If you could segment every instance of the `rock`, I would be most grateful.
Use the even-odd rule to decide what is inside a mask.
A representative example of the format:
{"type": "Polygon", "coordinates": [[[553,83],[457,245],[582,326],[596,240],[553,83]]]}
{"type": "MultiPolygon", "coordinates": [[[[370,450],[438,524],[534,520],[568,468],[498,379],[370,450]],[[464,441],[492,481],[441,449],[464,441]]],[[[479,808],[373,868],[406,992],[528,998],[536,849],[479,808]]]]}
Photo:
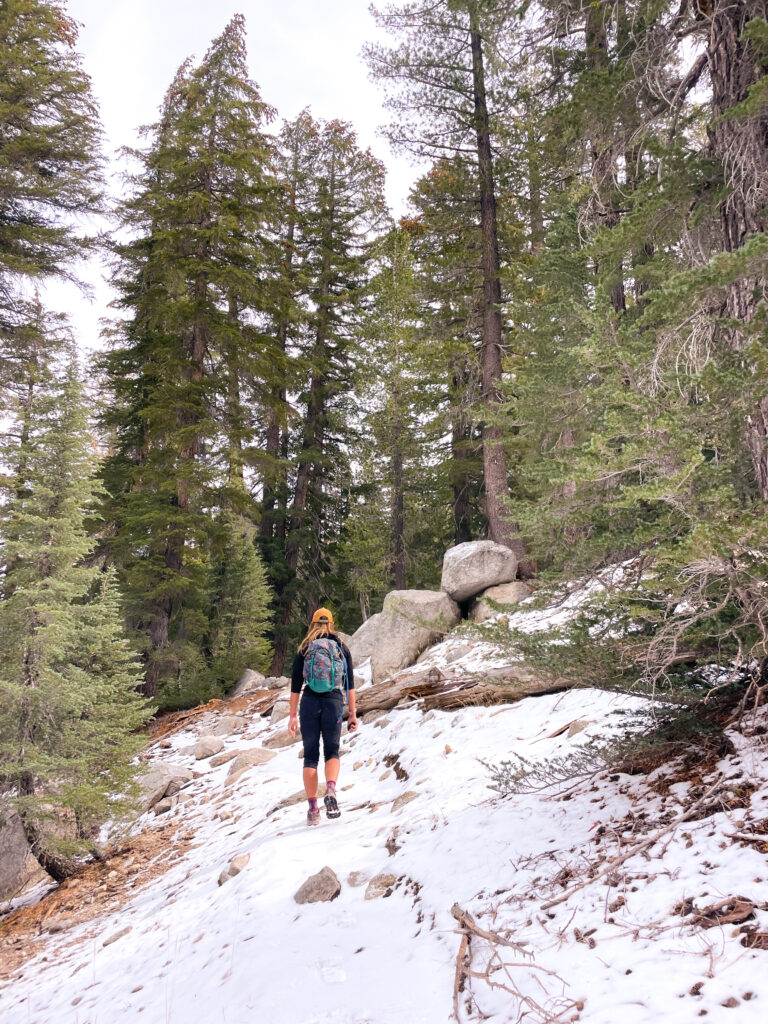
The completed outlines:
{"type": "Polygon", "coordinates": [[[212,735],[218,737],[228,736],[237,731],[245,727],[246,721],[242,717],[236,716],[227,716],[218,720],[211,732],[212,735]]]}
{"type": "Polygon", "coordinates": [[[397,881],[397,877],[389,873],[381,873],[371,878],[367,886],[364,899],[369,900],[391,895],[392,890],[397,881]]]}
{"type": "Polygon", "coordinates": [[[514,581],[517,570],[517,557],[508,547],[487,540],[463,543],[449,549],[444,555],[441,588],[455,601],[464,601],[495,585],[514,581]]]}
{"type": "Polygon", "coordinates": [[[307,879],[294,895],[294,900],[299,904],[304,904],[318,902],[330,902],[340,894],[341,885],[334,871],[326,865],[316,874],[307,879]]]}
{"type": "Polygon", "coordinates": [[[352,637],[348,634],[340,630],[336,630],[336,635],[339,637],[340,641],[348,647],[352,637]]]}
{"type": "Polygon", "coordinates": [[[352,887],[359,887],[366,884],[368,882],[370,875],[366,872],[357,870],[350,873],[347,878],[347,884],[352,887]]]}
{"type": "Polygon", "coordinates": [[[270,724],[274,724],[288,717],[290,706],[290,700],[278,700],[273,707],[270,718],[270,724]]]}
{"type": "Polygon", "coordinates": [[[416,791],[406,791],[395,799],[392,804],[392,811],[393,813],[410,802],[416,799],[420,794],[416,791]]]}
{"type": "Polygon", "coordinates": [[[227,775],[225,783],[227,786],[231,786],[247,771],[252,767],[262,765],[267,763],[275,757],[275,753],[262,747],[257,747],[245,751],[239,752],[233,761],[227,775]]]}
{"type": "Polygon", "coordinates": [[[229,698],[235,698],[252,691],[265,688],[265,678],[261,673],[247,668],[243,673],[239,681],[228,695],[229,698]]]}
{"type": "Polygon", "coordinates": [[[21,894],[26,889],[44,880],[49,880],[47,873],[43,870],[31,851],[18,815],[8,810],[0,810],[0,900],[10,899],[21,894]]]}
{"type": "Polygon", "coordinates": [[[110,945],[131,932],[132,926],[128,925],[104,940],[102,944],[105,947],[110,945]]]}
{"type": "Polygon", "coordinates": [[[172,797],[164,797],[154,805],[154,812],[156,816],[170,812],[175,805],[175,799],[172,797]]]}
{"type": "Polygon", "coordinates": [[[235,758],[241,751],[235,750],[227,750],[211,758],[210,763],[212,767],[218,767],[235,758]]]}
{"type": "Polygon", "coordinates": [[[155,762],[151,769],[137,779],[140,788],[141,794],[137,801],[139,808],[142,813],[149,810],[168,793],[170,786],[178,783],[178,788],[195,777],[192,771],[161,762],[155,762]]]}
{"type": "MultiPolygon", "coordinates": [[[[271,808],[267,813],[268,818],[279,810],[305,802],[307,798],[304,790],[296,792],[290,796],[283,799],[271,808]]],[[[319,782],[318,787],[318,799],[322,800],[326,792],[326,786],[324,782],[319,782]]]]}
{"type": "Polygon", "coordinates": [[[381,620],[381,613],[376,613],[368,618],[358,629],[350,639],[347,645],[352,657],[353,667],[356,667],[368,658],[372,656],[376,641],[381,620]]]}
{"type": "Polygon", "coordinates": [[[250,859],[250,853],[245,853],[234,856],[231,860],[227,868],[220,873],[218,880],[219,887],[231,878],[239,874],[247,865],[250,859]]]}
{"type": "Polygon", "coordinates": [[[194,757],[198,760],[206,759],[220,752],[224,746],[223,740],[219,737],[208,735],[200,737],[194,747],[194,757]]]}
{"type": "Polygon", "coordinates": [[[180,778],[172,778],[167,787],[164,795],[167,797],[175,796],[181,791],[183,786],[187,784],[187,780],[180,778]]]}
{"type": "Polygon", "coordinates": [[[268,689],[281,689],[289,686],[291,681],[289,677],[284,676],[276,677],[272,676],[266,678],[264,682],[264,687],[268,689]]]}
{"type": "Polygon", "coordinates": [[[380,708],[367,712],[360,717],[363,724],[369,725],[386,715],[386,710],[380,708]]]}
{"type": "Polygon", "coordinates": [[[577,720],[570,723],[567,734],[568,738],[572,738],[573,736],[578,734],[588,727],[592,723],[588,720],[577,720]]]}
{"type": "Polygon", "coordinates": [[[451,664],[460,659],[473,650],[473,645],[469,644],[463,644],[452,648],[446,653],[444,660],[446,664],[451,664]]]}
{"type": "Polygon", "coordinates": [[[287,729],[276,734],[276,735],[265,741],[264,746],[270,748],[281,748],[292,744],[300,740],[300,732],[298,729],[294,737],[287,729]]]}
{"type": "Polygon", "coordinates": [[[413,664],[420,653],[427,647],[434,643],[460,621],[459,606],[443,591],[409,590],[391,591],[385,599],[372,658],[372,679],[375,684],[413,664]]]}
{"type": "Polygon", "coordinates": [[[493,606],[488,602],[493,602],[497,605],[514,605],[531,595],[531,589],[524,581],[513,581],[513,582],[490,587],[479,595],[470,612],[470,619],[478,623],[497,616],[503,610],[493,606]]]}

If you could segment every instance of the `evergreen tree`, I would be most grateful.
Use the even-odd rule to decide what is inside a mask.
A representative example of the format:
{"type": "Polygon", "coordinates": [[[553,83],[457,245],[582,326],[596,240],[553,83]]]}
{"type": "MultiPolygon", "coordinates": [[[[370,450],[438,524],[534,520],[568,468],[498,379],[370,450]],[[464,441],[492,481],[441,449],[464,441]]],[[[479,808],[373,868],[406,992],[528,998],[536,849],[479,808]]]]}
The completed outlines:
{"type": "Polygon", "coordinates": [[[509,493],[505,449],[495,414],[499,401],[506,339],[503,326],[497,201],[492,136],[492,114],[487,85],[487,45],[506,15],[497,5],[483,0],[447,0],[437,3],[419,0],[374,11],[379,24],[401,40],[398,47],[369,46],[366,52],[374,77],[392,84],[388,104],[399,116],[389,130],[390,139],[398,146],[422,156],[441,158],[472,154],[480,242],[479,261],[482,282],[480,359],[485,417],[483,428],[483,467],[486,515],[490,539],[509,545],[523,560],[524,546],[515,524],[510,521],[506,505],[509,493]]]}
{"type": "Polygon", "coordinates": [[[324,600],[333,599],[332,565],[348,502],[350,445],[354,437],[352,392],[352,350],[365,304],[366,274],[373,234],[385,221],[382,166],[369,151],[361,151],[350,127],[342,122],[314,123],[302,114],[302,132],[308,172],[302,179],[302,195],[295,203],[302,216],[296,222],[294,279],[297,291],[294,303],[303,309],[303,316],[294,323],[295,350],[300,383],[297,403],[302,412],[298,429],[284,439],[292,470],[288,481],[291,497],[286,511],[284,547],[273,547],[272,569],[278,597],[273,674],[281,672],[290,641],[304,626],[293,619],[300,598],[309,614],[324,600]]]}
{"type": "Polygon", "coordinates": [[[99,159],[100,128],[89,82],[76,51],[77,27],[61,4],[44,0],[5,0],[0,8],[0,336],[5,346],[27,319],[20,284],[52,277],[74,277],[73,260],[93,242],[81,232],[82,216],[100,211],[102,182],[99,159]]]}
{"type": "Polygon", "coordinates": [[[270,113],[247,74],[243,19],[237,15],[211,46],[198,68],[184,63],[166,95],[159,122],[148,130],[152,140],[146,152],[134,154],[141,166],[122,213],[134,239],[118,248],[120,263],[117,283],[127,318],[116,326],[117,344],[104,363],[116,402],[105,420],[115,435],[114,452],[105,465],[104,478],[111,497],[104,514],[114,526],[109,548],[118,565],[130,622],[147,660],[145,694],[154,696],[164,684],[173,703],[200,697],[211,680],[209,638],[215,586],[213,562],[226,557],[226,549],[217,551],[221,509],[252,517],[256,512],[247,489],[246,467],[255,461],[255,412],[250,409],[271,372],[276,340],[265,333],[262,322],[272,307],[269,267],[274,263],[269,234],[274,215],[274,184],[269,168],[271,147],[263,129],[270,113]]]}
{"type": "Polygon", "coordinates": [[[134,733],[148,715],[136,690],[140,666],[122,634],[114,576],[87,563],[94,546],[86,533],[85,518],[94,510],[94,461],[77,372],[72,361],[65,377],[34,396],[29,411],[30,428],[22,432],[11,459],[14,490],[3,507],[1,529],[6,558],[3,599],[0,603],[0,776],[6,796],[17,809],[34,853],[53,877],[60,881],[72,869],[72,855],[87,846],[96,825],[119,808],[119,797],[132,773],[130,761],[140,742],[134,733]]]}

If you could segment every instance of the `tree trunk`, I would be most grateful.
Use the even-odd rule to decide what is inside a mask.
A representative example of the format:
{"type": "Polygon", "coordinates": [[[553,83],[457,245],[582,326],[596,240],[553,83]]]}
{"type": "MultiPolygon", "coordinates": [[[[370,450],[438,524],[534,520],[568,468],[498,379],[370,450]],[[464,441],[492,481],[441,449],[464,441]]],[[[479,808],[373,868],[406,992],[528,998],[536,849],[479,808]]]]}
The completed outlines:
{"type": "Polygon", "coordinates": [[[405,550],[404,537],[404,486],[403,455],[401,446],[400,425],[397,421],[394,426],[393,439],[394,446],[393,453],[393,488],[392,511],[392,541],[393,545],[392,566],[392,577],[395,590],[406,590],[405,550]]]}
{"type": "MultiPolygon", "coordinates": [[[[614,144],[604,125],[596,123],[590,142],[592,161],[592,179],[595,227],[609,229],[618,225],[620,217],[614,206],[614,182],[616,159],[614,144]]],[[[587,65],[594,73],[607,69],[607,26],[610,19],[610,8],[604,1],[588,5],[585,26],[585,44],[587,65]]],[[[615,312],[622,312],[627,308],[623,276],[623,263],[619,260],[610,270],[609,286],[610,302],[615,312]]],[[[596,272],[602,269],[596,266],[596,272]]]]}
{"type": "MultiPolygon", "coordinates": [[[[25,836],[32,852],[42,867],[56,882],[60,883],[73,874],[77,866],[75,861],[60,854],[49,848],[42,833],[30,812],[23,810],[19,814],[25,836]]],[[[35,795],[34,779],[30,773],[24,772],[18,780],[17,790],[20,797],[31,797],[35,795]]]]}
{"type": "MultiPolygon", "coordinates": [[[[735,252],[743,246],[749,235],[766,230],[765,206],[768,201],[768,117],[763,110],[748,117],[725,117],[728,110],[746,99],[750,90],[764,75],[763,60],[760,53],[743,38],[745,27],[753,18],[768,18],[768,5],[762,0],[718,0],[714,7],[709,25],[707,56],[712,90],[712,123],[710,133],[714,152],[722,162],[728,193],[721,206],[722,245],[725,252],[735,252]]],[[[744,348],[761,325],[753,325],[760,304],[768,293],[768,283],[761,263],[727,286],[724,314],[742,325],[725,329],[726,344],[737,350],[744,348]]],[[[763,500],[768,499],[768,396],[759,392],[752,396],[753,411],[746,419],[746,445],[752,462],[758,492],[763,500]]]]}
{"type": "MultiPolygon", "coordinates": [[[[498,408],[500,397],[499,383],[502,376],[502,354],[503,336],[497,218],[489,121],[485,83],[482,44],[476,3],[469,4],[473,82],[473,92],[480,192],[483,292],[481,355],[484,405],[491,417],[498,408]]],[[[490,539],[510,547],[521,562],[526,554],[517,525],[509,521],[507,506],[509,488],[501,426],[487,422],[483,427],[483,458],[487,521],[490,539]]]]}

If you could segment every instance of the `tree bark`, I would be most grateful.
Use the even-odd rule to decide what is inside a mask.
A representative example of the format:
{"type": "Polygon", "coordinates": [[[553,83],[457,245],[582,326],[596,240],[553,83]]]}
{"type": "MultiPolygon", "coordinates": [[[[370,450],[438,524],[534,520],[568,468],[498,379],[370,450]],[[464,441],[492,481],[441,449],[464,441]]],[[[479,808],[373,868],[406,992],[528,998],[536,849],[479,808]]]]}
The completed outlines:
{"type": "MultiPolygon", "coordinates": [[[[482,44],[476,2],[469,5],[472,60],[473,93],[480,192],[483,292],[481,361],[482,365],[483,395],[486,410],[492,416],[498,408],[500,400],[499,385],[503,370],[502,359],[503,329],[501,311],[500,267],[497,216],[482,44]]],[[[507,506],[509,491],[502,431],[500,426],[486,422],[483,427],[483,457],[486,509],[489,538],[514,550],[520,562],[526,557],[518,526],[509,520],[507,506]]]]}
{"type": "MultiPolygon", "coordinates": [[[[620,217],[614,206],[614,180],[616,160],[614,144],[602,125],[595,124],[590,143],[592,162],[592,176],[594,211],[596,227],[610,229],[618,225],[620,217]]],[[[604,1],[588,5],[585,24],[585,44],[587,65],[593,71],[598,72],[607,69],[607,52],[608,48],[607,25],[610,18],[610,9],[604,1]]],[[[622,312],[627,308],[623,276],[623,264],[620,259],[610,270],[610,303],[615,312],[622,312]]],[[[600,270],[596,265],[596,273],[600,270]]]]}
{"type": "Polygon", "coordinates": [[[401,446],[400,425],[397,421],[394,427],[393,439],[394,443],[393,454],[393,489],[392,512],[392,541],[393,545],[392,566],[392,577],[395,590],[406,590],[405,548],[404,537],[404,487],[403,454],[401,446]]]}
{"type": "MultiPolygon", "coordinates": [[[[722,162],[728,193],[720,208],[723,250],[733,253],[741,248],[750,235],[766,230],[765,206],[768,201],[768,117],[763,110],[748,117],[724,117],[730,109],[746,99],[750,90],[765,75],[761,55],[742,35],[752,18],[768,18],[768,4],[763,0],[717,0],[709,24],[707,57],[712,90],[712,123],[710,130],[713,150],[722,162]]],[[[760,304],[768,295],[768,283],[762,264],[759,269],[750,270],[727,286],[724,314],[741,325],[725,328],[725,342],[733,349],[740,350],[748,344],[754,333],[753,325],[760,304]]],[[[746,422],[746,445],[753,467],[758,493],[763,500],[768,499],[768,396],[759,392],[752,397],[753,409],[746,422]]]]}

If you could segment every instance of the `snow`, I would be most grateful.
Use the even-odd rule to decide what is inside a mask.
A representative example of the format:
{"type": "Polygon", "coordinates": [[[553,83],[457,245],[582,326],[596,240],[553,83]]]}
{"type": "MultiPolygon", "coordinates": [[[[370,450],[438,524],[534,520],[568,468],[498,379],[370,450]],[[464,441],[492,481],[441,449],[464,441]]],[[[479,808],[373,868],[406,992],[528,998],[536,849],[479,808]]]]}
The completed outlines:
{"type": "MultiPolygon", "coordinates": [[[[740,1024],[765,1020],[767,951],[743,948],[737,924],[699,928],[673,909],[690,898],[699,909],[739,894],[759,904],[766,898],[768,865],[758,847],[728,837],[768,818],[768,772],[764,737],[730,733],[736,751],[702,779],[702,791],[721,774],[736,787],[755,786],[740,809],[722,794],[703,817],[685,821],[601,877],[608,862],[620,855],[620,837],[639,844],[684,814],[691,802],[690,783],[662,783],[665,766],[653,778],[602,774],[567,792],[532,792],[503,799],[489,789],[490,776],[480,759],[497,763],[515,754],[545,764],[590,742],[621,734],[633,714],[648,713],[644,699],[584,688],[503,706],[423,713],[413,706],[392,711],[343,738],[339,793],[342,817],[308,829],[304,801],[273,810],[302,787],[298,745],[281,748],[269,763],[250,769],[231,789],[224,786],[229,764],[214,768],[183,753],[207,725],[199,719],[150,756],[202,772],[186,790],[194,798],[170,812],[183,832],[194,831],[193,844],[167,873],[139,887],[120,909],[46,940],[1,994],[2,1024],[109,1024],[113,1022],[254,1024],[445,1024],[452,1019],[454,982],[462,935],[451,907],[470,913],[477,927],[523,948],[471,936],[472,976],[459,994],[460,1020],[499,1023],[552,1020],[607,1024],[730,1019],[725,1003],[736,999],[740,1024]],[[292,897],[302,883],[327,864],[338,874],[342,892],[333,902],[298,906],[292,897]],[[352,872],[397,876],[391,895],[365,900],[366,885],[351,885],[352,872]],[[251,854],[246,869],[220,886],[218,876],[236,854],[251,854]],[[406,792],[419,794],[399,809],[392,803],[406,792]],[[576,721],[579,732],[552,734],[576,721]],[[573,889],[569,899],[546,906],[573,889]]],[[[225,746],[245,750],[285,727],[256,716],[246,732],[226,738],[225,746]]],[[[476,645],[450,666],[481,667],[495,653],[476,645]]],[[[432,651],[427,663],[446,665],[445,654],[464,641],[450,638],[432,651]]],[[[169,817],[147,814],[136,823],[136,832],[168,823],[169,817]]],[[[754,925],[768,931],[768,910],[757,910],[754,925]]]]}

